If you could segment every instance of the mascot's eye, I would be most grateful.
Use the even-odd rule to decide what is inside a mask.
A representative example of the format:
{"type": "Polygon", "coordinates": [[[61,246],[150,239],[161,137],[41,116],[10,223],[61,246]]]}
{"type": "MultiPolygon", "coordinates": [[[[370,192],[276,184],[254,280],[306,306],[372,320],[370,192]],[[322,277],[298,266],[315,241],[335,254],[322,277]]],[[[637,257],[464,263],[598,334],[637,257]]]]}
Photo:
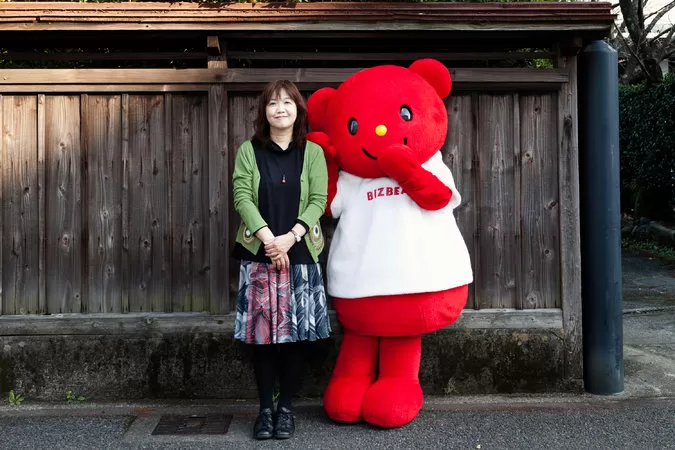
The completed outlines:
{"type": "Polygon", "coordinates": [[[348,130],[351,135],[356,135],[356,134],[358,130],[358,122],[356,121],[357,120],[353,118],[349,120],[348,125],[348,130]]]}
{"type": "Polygon", "coordinates": [[[412,119],[412,112],[410,108],[406,105],[403,105],[400,110],[400,115],[403,119],[405,121],[411,121],[412,119]]]}

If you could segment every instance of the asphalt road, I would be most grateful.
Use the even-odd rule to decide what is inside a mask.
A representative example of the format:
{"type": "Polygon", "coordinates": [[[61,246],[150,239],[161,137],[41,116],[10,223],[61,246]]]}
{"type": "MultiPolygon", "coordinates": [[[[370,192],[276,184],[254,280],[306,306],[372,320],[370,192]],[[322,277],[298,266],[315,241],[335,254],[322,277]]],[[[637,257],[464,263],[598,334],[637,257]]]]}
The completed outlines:
{"type": "Polygon", "coordinates": [[[253,416],[248,414],[236,415],[228,433],[221,436],[198,438],[153,436],[149,433],[157,422],[157,416],[142,416],[135,420],[133,416],[107,417],[38,416],[34,417],[0,417],[0,446],[4,449],[181,449],[262,448],[355,449],[549,449],[675,449],[675,399],[651,399],[595,403],[481,406],[475,408],[468,404],[461,409],[423,411],[414,422],[401,429],[383,430],[364,425],[335,425],[328,421],[318,405],[305,407],[296,412],[298,429],[294,438],[287,441],[255,442],[248,437],[253,416]]]}

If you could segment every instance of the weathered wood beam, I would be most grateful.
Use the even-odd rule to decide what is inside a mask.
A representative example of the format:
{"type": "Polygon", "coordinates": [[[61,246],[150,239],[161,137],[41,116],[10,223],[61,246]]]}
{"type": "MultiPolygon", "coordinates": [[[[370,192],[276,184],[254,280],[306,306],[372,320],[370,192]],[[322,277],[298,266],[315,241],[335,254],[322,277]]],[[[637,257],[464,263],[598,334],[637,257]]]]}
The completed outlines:
{"type": "MultiPolygon", "coordinates": [[[[267,70],[253,69],[74,69],[10,69],[0,70],[0,89],[4,90],[5,85],[29,85],[53,85],[56,79],[60,85],[75,84],[114,84],[125,85],[148,84],[148,80],[153,80],[153,84],[199,84],[204,83],[257,84],[266,83],[274,79],[283,78],[299,83],[339,83],[361,69],[355,68],[300,68],[267,70]]],[[[569,75],[566,70],[556,69],[532,69],[510,68],[482,69],[478,68],[459,68],[451,70],[454,83],[489,84],[562,84],[568,81],[569,75]]]]}
{"type": "Polygon", "coordinates": [[[224,45],[221,51],[221,45],[219,36],[207,36],[207,52],[209,55],[207,61],[207,67],[210,69],[224,69],[228,68],[227,56],[225,50],[224,45]]]}
{"type": "Polygon", "coordinates": [[[442,61],[468,61],[501,60],[550,59],[555,56],[555,52],[490,52],[444,53],[440,52],[400,53],[367,53],[345,52],[285,52],[263,51],[232,51],[227,54],[230,59],[270,60],[306,60],[339,61],[409,61],[425,58],[432,58],[442,61]]]}
{"type": "Polygon", "coordinates": [[[221,56],[222,54],[220,46],[220,40],[218,36],[207,36],[207,51],[210,56],[221,56]]]}
{"type": "Polygon", "coordinates": [[[0,55],[0,59],[15,61],[96,61],[137,60],[145,61],[152,60],[206,60],[208,56],[207,52],[192,51],[190,52],[124,52],[102,53],[53,53],[49,54],[32,52],[16,52],[10,51],[0,55]]]}
{"type": "MultiPolygon", "coordinates": [[[[111,313],[105,314],[14,315],[8,316],[0,316],[0,328],[2,336],[53,335],[138,335],[180,333],[180,332],[229,334],[234,331],[234,314],[178,313],[134,313],[124,314],[111,313]]],[[[562,311],[558,309],[537,309],[523,310],[503,309],[467,310],[463,311],[457,322],[446,328],[473,329],[549,329],[557,333],[562,333],[562,311]]],[[[335,315],[331,312],[331,322],[334,329],[341,329],[335,315]]]]}
{"type": "MultiPolygon", "coordinates": [[[[440,22],[424,22],[418,23],[400,22],[383,19],[381,22],[356,21],[344,23],[322,22],[318,23],[304,22],[280,22],[274,24],[275,31],[316,31],[325,32],[346,31],[369,32],[431,31],[435,32],[444,31],[479,32],[485,31],[496,32],[512,32],[516,31],[533,32],[541,31],[548,32],[592,32],[597,39],[609,35],[609,26],[604,24],[572,24],[551,22],[546,24],[496,23],[487,24],[440,22]]],[[[258,31],[267,32],[270,27],[270,22],[256,23],[234,22],[225,24],[199,20],[188,23],[164,23],[151,20],[143,23],[123,22],[98,23],[93,21],[67,22],[68,18],[50,18],[50,22],[19,22],[9,21],[0,17],[3,31],[78,31],[82,30],[93,31],[192,31],[196,30],[213,32],[218,31],[258,31]]]]}
{"type": "Polygon", "coordinates": [[[578,160],[578,138],[577,56],[568,56],[562,61],[565,69],[569,71],[570,82],[563,85],[558,97],[558,154],[560,218],[561,297],[565,335],[565,363],[566,377],[582,378],[582,312],[581,279],[580,230],[579,220],[580,210],[580,194],[578,160]]]}

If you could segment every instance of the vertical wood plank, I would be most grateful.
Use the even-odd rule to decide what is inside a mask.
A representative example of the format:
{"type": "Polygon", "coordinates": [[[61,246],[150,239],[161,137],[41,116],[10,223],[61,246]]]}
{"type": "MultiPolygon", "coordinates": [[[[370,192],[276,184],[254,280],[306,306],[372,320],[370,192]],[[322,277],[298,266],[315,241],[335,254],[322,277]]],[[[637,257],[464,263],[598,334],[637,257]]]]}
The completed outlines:
{"type": "Polygon", "coordinates": [[[165,141],[165,147],[164,151],[166,164],[166,178],[167,188],[166,192],[167,200],[167,222],[166,235],[168,250],[167,255],[167,274],[169,290],[165,298],[164,311],[169,312],[173,312],[173,287],[175,282],[173,276],[173,243],[175,239],[175,235],[173,213],[173,204],[174,200],[173,189],[174,180],[173,173],[173,132],[173,94],[167,93],[164,97],[164,135],[168,137],[165,141]]]}
{"type": "Polygon", "coordinates": [[[38,178],[38,284],[38,309],[37,314],[43,314],[47,312],[46,297],[46,275],[45,271],[46,263],[46,210],[45,191],[46,185],[45,162],[45,95],[41,94],[37,96],[37,156],[38,178]]]}
{"type": "Polygon", "coordinates": [[[163,95],[132,95],[129,100],[129,181],[131,188],[129,192],[130,227],[129,248],[131,265],[130,270],[130,296],[132,300],[131,311],[143,311],[164,312],[166,307],[168,279],[169,257],[167,233],[168,227],[168,173],[165,155],[166,136],[165,121],[165,99],[163,95]]]}
{"type": "Polygon", "coordinates": [[[515,268],[515,293],[514,306],[519,307],[523,294],[524,285],[522,277],[522,264],[523,260],[522,243],[522,200],[523,194],[522,177],[521,128],[520,95],[517,93],[513,93],[513,109],[512,113],[513,121],[513,146],[514,182],[514,205],[513,203],[515,237],[516,241],[513,250],[515,253],[512,259],[516,263],[515,268]]]}
{"type": "Polygon", "coordinates": [[[174,95],[172,109],[173,122],[172,131],[173,150],[172,159],[172,197],[171,212],[174,237],[172,244],[172,302],[174,311],[202,311],[205,307],[206,283],[205,270],[207,262],[204,250],[205,243],[203,201],[202,195],[205,151],[207,151],[207,119],[206,115],[207,103],[203,96],[174,95]]]}
{"type": "Polygon", "coordinates": [[[121,97],[117,95],[89,95],[88,100],[88,121],[85,129],[89,167],[88,173],[89,231],[88,251],[89,257],[89,290],[88,294],[89,312],[121,312],[121,186],[122,182],[121,145],[121,97]]]}
{"type": "Polygon", "coordinates": [[[583,376],[582,365],[582,319],[580,235],[579,220],[580,214],[579,191],[578,152],[577,56],[568,56],[564,62],[569,74],[569,82],[561,88],[558,99],[558,127],[559,161],[560,235],[561,282],[561,300],[565,338],[565,365],[567,378],[580,380],[583,376]]]}
{"type": "Polygon", "coordinates": [[[518,244],[518,211],[515,211],[516,199],[516,184],[513,151],[514,146],[513,95],[478,95],[478,126],[477,147],[480,157],[479,183],[480,187],[480,255],[478,263],[479,283],[476,287],[476,307],[481,308],[515,308],[517,250],[518,244]]]}
{"type": "MultiPolygon", "coordinates": [[[[254,132],[254,122],[257,111],[257,93],[244,93],[236,95],[232,95],[229,100],[230,103],[228,143],[229,144],[228,159],[229,167],[233,168],[237,150],[242,143],[253,136],[254,132]]],[[[229,205],[229,223],[228,240],[231,249],[235,243],[236,233],[240,223],[241,219],[239,215],[234,208],[231,177],[228,182],[229,192],[228,199],[229,205]]],[[[234,305],[237,297],[239,277],[239,265],[236,260],[230,257],[230,273],[229,293],[234,305]]]]}
{"type": "Polygon", "coordinates": [[[121,162],[122,166],[121,203],[121,274],[120,278],[121,288],[121,308],[122,312],[128,312],[132,309],[130,308],[129,287],[130,273],[129,242],[130,227],[129,218],[129,94],[121,94],[121,162]]]}
{"type": "Polygon", "coordinates": [[[46,240],[46,285],[47,307],[50,313],[79,313],[82,305],[82,263],[83,243],[81,239],[82,224],[81,205],[81,187],[80,98],[76,96],[50,96],[45,97],[45,112],[48,119],[45,125],[45,158],[47,169],[45,186],[46,240]]]}
{"type": "Polygon", "coordinates": [[[3,120],[5,128],[5,137],[3,158],[3,188],[5,192],[2,205],[4,226],[2,239],[4,245],[2,269],[4,309],[4,314],[28,314],[37,312],[39,303],[38,258],[38,201],[37,176],[37,96],[6,96],[3,102],[3,120]]]}
{"type": "Polygon", "coordinates": [[[201,312],[210,310],[209,297],[210,290],[209,273],[210,255],[208,230],[209,218],[209,169],[208,164],[210,160],[209,149],[208,95],[198,95],[192,94],[190,98],[190,109],[193,126],[191,158],[191,170],[193,181],[192,197],[191,201],[196,206],[191,221],[190,233],[193,273],[191,311],[201,312]]]}
{"type": "Polygon", "coordinates": [[[233,305],[228,294],[228,285],[230,273],[229,263],[230,257],[229,235],[227,229],[229,222],[229,213],[228,202],[230,177],[227,151],[228,97],[224,85],[212,85],[209,90],[208,105],[209,135],[208,156],[209,204],[208,208],[209,218],[209,269],[208,276],[210,284],[210,312],[215,313],[226,313],[233,309],[233,305]]]}
{"type": "Polygon", "coordinates": [[[521,161],[522,165],[521,191],[523,200],[522,217],[523,254],[521,280],[523,284],[523,292],[519,300],[519,308],[551,308],[560,307],[559,221],[558,158],[556,141],[557,127],[553,100],[554,94],[530,95],[521,97],[521,134],[524,147],[521,161]]]}
{"type": "MultiPolygon", "coordinates": [[[[477,244],[478,235],[476,231],[478,220],[478,207],[475,182],[477,177],[477,156],[475,152],[474,125],[471,95],[452,95],[446,101],[446,107],[448,115],[448,134],[442,152],[444,162],[450,167],[458,190],[461,196],[462,201],[455,211],[458,226],[465,241],[472,261],[472,267],[475,271],[477,244]]],[[[475,308],[475,282],[469,286],[469,293],[466,308],[475,308]]]]}
{"type": "Polygon", "coordinates": [[[191,146],[191,127],[189,105],[184,95],[173,95],[172,110],[173,123],[171,128],[173,146],[172,163],[172,183],[173,202],[170,207],[173,221],[174,240],[172,250],[172,281],[173,311],[190,311],[192,302],[192,279],[193,275],[191,262],[190,221],[192,214],[191,193],[192,186],[191,167],[192,163],[191,146]]]}

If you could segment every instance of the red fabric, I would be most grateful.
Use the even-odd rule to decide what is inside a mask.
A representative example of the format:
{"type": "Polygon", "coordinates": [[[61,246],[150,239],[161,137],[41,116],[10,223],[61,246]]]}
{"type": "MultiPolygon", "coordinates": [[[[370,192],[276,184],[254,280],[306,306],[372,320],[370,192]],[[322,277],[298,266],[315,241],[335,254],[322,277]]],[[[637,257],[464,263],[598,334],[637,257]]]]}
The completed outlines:
{"type": "Polygon", "coordinates": [[[377,381],[369,388],[364,399],[363,406],[364,420],[371,424],[388,428],[400,427],[414,419],[423,405],[423,394],[418,378],[421,356],[421,336],[409,337],[380,338],[380,347],[379,374],[377,381]]]}
{"type": "Polygon", "coordinates": [[[446,206],[451,199],[452,191],[434,175],[422,167],[416,160],[412,152],[407,146],[399,145],[392,147],[378,158],[380,166],[388,176],[398,182],[406,194],[410,197],[421,207],[428,210],[437,210],[446,206]]]}
{"type": "Polygon", "coordinates": [[[379,338],[356,335],[346,330],[343,339],[337,363],[324,395],[324,407],[330,419],[342,423],[354,423],[365,419],[370,424],[388,428],[400,427],[414,419],[423,405],[423,396],[418,377],[421,358],[421,336],[407,337],[379,338]]]}
{"type": "Polygon", "coordinates": [[[366,392],[376,380],[379,345],[379,339],[375,337],[361,336],[345,330],[336,364],[324,395],[324,409],[332,420],[343,423],[354,423],[363,420],[363,402],[366,392]]]}
{"type": "Polygon", "coordinates": [[[350,77],[336,89],[324,88],[311,95],[307,103],[310,126],[314,132],[321,131],[329,137],[329,144],[336,149],[336,161],[341,169],[363,178],[375,178],[387,175],[379,163],[379,157],[385,152],[406,147],[419,166],[426,161],[442,147],[447,133],[448,122],[446,109],[442,99],[449,93],[451,82],[448,71],[440,62],[426,62],[413,65],[418,71],[391,65],[378,66],[358,72],[350,77]],[[411,113],[411,120],[403,120],[401,110],[405,105],[411,113]],[[359,126],[355,134],[350,133],[349,122],[354,119],[359,126]],[[387,128],[386,135],[377,135],[376,130],[379,125],[387,128]],[[375,95],[378,101],[371,101],[375,95]]]}
{"type": "Polygon", "coordinates": [[[415,336],[435,331],[455,322],[465,305],[468,297],[468,287],[466,285],[444,291],[425,293],[370,297],[350,299],[333,298],[333,303],[340,321],[344,328],[356,334],[387,337],[400,336],[415,336]]]}
{"type": "Polygon", "coordinates": [[[339,172],[339,168],[335,156],[336,150],[330,143],[328,135],[322,132],[311,132],[307,134],[306,139],[322,147],[326,161],[328,177],[327,200],[325,215],[331,216],[332,214],[330,207],[337,193],[337,183],[339,172]]]}
{"type": "MultiPolygon", "coordinates": [[[[447,114],[443,100],[453,88],[450,74],[442,63],[429,59],[414,61],[410,68],[387,65],[370,68],[354,74],[337,88],[321,88],[307,100],[309,123],[313,131],[307,138],[323,147],[329,171],[328,206],[332,203],[336,193],[339,169],[363,178],[391,177],[422,209],[439,210],[450,202],[452,192],[436,177],[421,166],[440,150],[445,140],[448,126],[447,114]]],[[[331,420],[348,423],[363,420],[382,427],[399,427],[414,419],[422,405],[423,398],[418,379],[421,350],[421,335],[454,323],[467,301],[468,287],[462,286],[446,291],[350,299],[333,298],[337,314],[344,328],[344,335],[337,363],[324,396],[324,407],[331,420]]]]}
{"type": "Polygon", "coordinates": [[[468,298],[468,285],[440,292],[347,299],[334,298],[334,305],[344,329],[344,334],[335,368],[324,395],[324,410],[333,421],[344,423],[354,423],[363,420],[374,425],[389,428],[404,426],[416,417],[423,403],[423,397],[418,378],[421,354],[421,334],[435,331],[454,322],[460,314],[468,298]]]}

